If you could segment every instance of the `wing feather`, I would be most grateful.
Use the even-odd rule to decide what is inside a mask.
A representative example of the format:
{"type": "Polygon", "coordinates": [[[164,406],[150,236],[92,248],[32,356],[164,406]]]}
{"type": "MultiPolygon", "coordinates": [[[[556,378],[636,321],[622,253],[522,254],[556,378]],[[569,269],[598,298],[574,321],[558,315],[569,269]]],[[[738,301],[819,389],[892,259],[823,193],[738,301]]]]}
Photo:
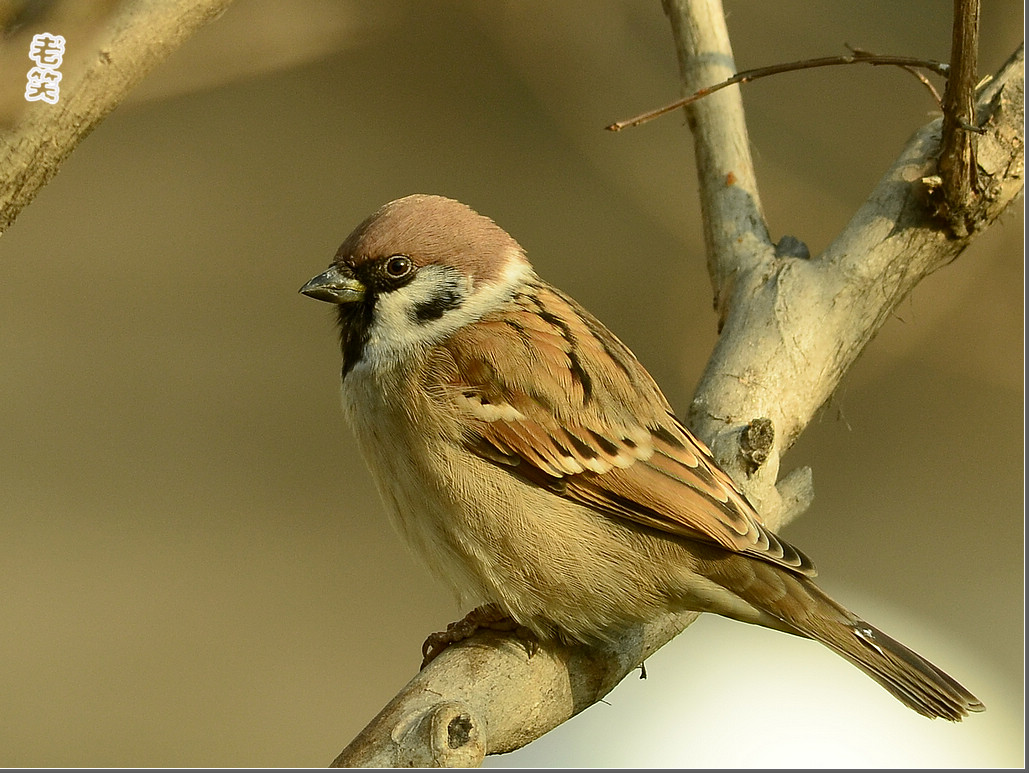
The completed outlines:
{"type": "Polygon", "coordinates": [[[677,420],[656,384],[627,348],[583,307],[539,280],[514,297],[504,309],[458,331],[438,347],[432,371],[440,376],[462,419],[465,444],[474,453],[559,495],[615,518],[621,518],[685,538],[710,542],[809,575],[816,574],[810,559],[763,526],[756,511],[728,475],[718,468],[705,445],[677,420]]]}

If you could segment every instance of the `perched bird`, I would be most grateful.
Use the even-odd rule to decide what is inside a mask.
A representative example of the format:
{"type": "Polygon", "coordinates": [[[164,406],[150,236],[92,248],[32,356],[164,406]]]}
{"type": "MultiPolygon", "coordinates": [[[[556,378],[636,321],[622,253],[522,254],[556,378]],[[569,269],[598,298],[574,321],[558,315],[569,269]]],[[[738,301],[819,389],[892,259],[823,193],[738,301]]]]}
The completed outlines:
{"type": "Polygon", "coordinates": [[[757,512],[699,439],[680,423],[652,377],[615,335],[578,303],[537,276],[518,243],[491,220],[455,200],[415,194],[386,204],[347,236],[328,270],[303,285],[302,294],[337,305],[341,340],[343,406],[395,526],[435,574],[451,585],[462,600],[490,604],[538,637],[594,643],[670,610],[710,612],[817,640],[863,670],[906,705],[923,715],[957,721],[984,706],[953,678],[829,598],[812,580],[814,566],[803,553],[764,527],[757,512]]]}

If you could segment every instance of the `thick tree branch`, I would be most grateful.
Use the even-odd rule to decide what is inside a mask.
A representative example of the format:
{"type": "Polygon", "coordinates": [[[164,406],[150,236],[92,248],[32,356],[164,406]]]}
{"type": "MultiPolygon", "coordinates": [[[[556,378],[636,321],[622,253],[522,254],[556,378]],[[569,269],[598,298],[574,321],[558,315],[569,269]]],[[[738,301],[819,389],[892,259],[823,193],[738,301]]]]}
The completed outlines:
{"type": "MultiPolygon", "coordinates": [[[[19,121],[12,129],[0,131],[0,232],[4,233],[21,211],[57,172],[62,162],[87,135],[116,107],[140,80],[203,25],[221,15],[232,0],[168,0],[161,2],[130,0],[117,10],[83,67],[64,73],[58,103],[34,102],[27,104],[19,121]]],[[[69,40],[68,60],[82,56],[73,49],[78,40],[69,40]]],[[[40,30],[57,34],[61,30],[40,30]]],[[[26,57],[26,70],[30,63],[26,57]]]]}
{"type": "Polygon", "coordinates": [[[817,409],[830,396],[853,361],[896,306],[924,277],[956,258],[970,243],[973,234],[991,224],[1022,189],[1024,51],[1021,46],[978,100],[976,119],[985,131],[978,139],[980,196],[975,219],[960,239],[937,214],[931,194],[940,183],[938,171],[943,121],[937,120],[918,131],[854,218],[821,256],[812,260],[782,256],[759,263],[738,278],[727,321],[691,404],[689,422],[737,478],[743,473],[743,462],[732,459],[741,430],[756,417],[770,418],[775,431],[775,446],[766,465],[750,478],[749,494],[767,510],[774,509],[778,460],[795,441],[817,409]]]}
{"type": "MultiPolygon", "coordinates": [[[[739,87],[733,86],[685,107],[685,114],[692,133],[700,186],[700,199],[708,268],[714,291],[714,304],[722,320],[737,273],[770,257],[774,250],[762,210],[739,87]]],[[[683,95],[691,94],[702,88],[729,79],[736,71],[721,0],[661,0],[672,28],[680,70],[683,95]]]]}
{"type": "MultiPolygon", "coordinates": [[[[972,238],[952,239],[936,217],[928,195],[940,150],[940,120],[919,130],[838,239],[816,260],[775,254],[763,223],[736,90],[725,89],[721,109],[697,109],[690,114],[697,145],[713,280],[725,320],[721,338],[693,403],[690,422],[759,507],[767,524],[777,530],[805,506],[810,496],[809,472],[793,474],[776,484],[780,459],[893,308],[924,276],[954,259],[972,238]]],[[[570,647],[546,643],[531,659],[516,642],[488,631],[451,647],[417,675],[335,760],[334,766],[477,765],[484,755],[518,749],[600,699],[639,664],[696,618],[693,613],[667,617],[628,632],[608,648],[570,647]]],[[[979,173],[989,194],[982,225],[992,222],[1023,189],[1024,54],[1021,47],[979,98],[979,173]]],[[[701,17],[715,13],[709,3],[665,1],[680,51],[702,52],[709,83],[723,80],[733,69],[727,40],[713,41],[697,30],[701,17]]],[[[686,93],[696,91],[693,63],[685,62],[686,93]]],[[[719,10],[716,25],[726,32],[719,10]]]]}

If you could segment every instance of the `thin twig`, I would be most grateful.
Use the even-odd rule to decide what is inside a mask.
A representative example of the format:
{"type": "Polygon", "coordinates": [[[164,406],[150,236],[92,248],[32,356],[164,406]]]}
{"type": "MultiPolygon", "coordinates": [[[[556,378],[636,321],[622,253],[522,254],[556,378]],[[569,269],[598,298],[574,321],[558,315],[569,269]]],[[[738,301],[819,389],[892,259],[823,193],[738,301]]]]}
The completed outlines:
{"type": "MultiPolygon", "coordinates": [[[[942,97],[935,87],[928,79],[925,75],[913,67],[904,65],[898,65],[903,71],[907,72],[917,79],[929,91],[937,105],[942,108],[942,97]]],[[[845,44],[848,49],[859,56],[866,57],[876,56],[872,52],[845,44]]]]}
{"type": "Polygon", "coordinates": [[[869,54],[855,49],[852,54],[833,57],[825,57],[779,64],[743,71],[720,83],[701,89],[689,96],[657,109],[639,115],[633,118],[611,124],[605,128],[610,131],[619,131],[625,128],[636,126],[690,104],[726,87],[736,84],[741,84],[769,76],[797,70],[862,63],[866,64],[896,66],[912,71],[916,69],[927,69],[947,78],[950,69],[949,65],[937,61],[909,57],[869,54]]]}
{"type": "Polygon", "coordinates": [[[924,74],[910,67],[902,66],[901,69],[911,74],[925,86],[930,92],[934,100],[938,105],[942,105],[942,97],[930,81],[926,77],[924,74]]]}
{"type": "Polygon", "coordinates": [[[968,130],[975,125],[973,102],[976,80],[980,0],[954,0],[954,15],[951,57],[953,77],[949,78],[944,96],[942,137],[939,165],[942,198],[940,209],[955,236],[964,237],[974,226],[974,198],[977,192],[976,167],[976,143],[974,133],[968,130]]]}

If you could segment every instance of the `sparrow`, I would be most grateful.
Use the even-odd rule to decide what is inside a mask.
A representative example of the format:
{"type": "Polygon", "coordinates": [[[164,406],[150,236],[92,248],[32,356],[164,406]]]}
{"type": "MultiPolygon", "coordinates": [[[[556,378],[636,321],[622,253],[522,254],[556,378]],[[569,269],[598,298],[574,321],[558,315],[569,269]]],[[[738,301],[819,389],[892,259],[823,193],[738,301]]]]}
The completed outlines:
{"type": "Polygon", "coordinates": [[[394,526],[429,567],[462,601],[486,604],[538,638],[589,643],[611,640],[618,632],[671,611],[709,612],[816,640],[860,668],[911,709],[923,715],[957,721],[985,706],[945,672],[835,602],[812,581],[816,571],[809,557],[764,526],[757,511],[700,440],[679,421],[655,381],[620,340],[575,300],[538,277],[519,244],[497,224],[458,201],[434,195],[412,195],[386,204],[360,224],[342,243],[328,270],[307,282],[299,292],[337,306],[342,359],[342,405],[394,526]]]}

